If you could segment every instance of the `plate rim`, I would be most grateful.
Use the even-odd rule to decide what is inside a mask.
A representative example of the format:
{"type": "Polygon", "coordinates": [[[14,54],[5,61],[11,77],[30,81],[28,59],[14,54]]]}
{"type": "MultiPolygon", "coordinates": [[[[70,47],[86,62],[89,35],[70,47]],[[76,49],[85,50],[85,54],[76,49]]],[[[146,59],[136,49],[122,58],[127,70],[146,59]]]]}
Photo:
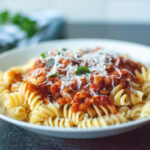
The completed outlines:
{"type": "Polygon", "coordinates": [[[150,122],[150,118],[145,118],[137,120],[131,121],[124,123],[119,124],[109,125],[105,127],[99,127],[85,128],[69,127],[63,128],[65,127],[53,127],[41,125],[33,124],[26,122],[18,120],[16,120],[5,115],[1,114],[0,115],[0,119],[4,120],[5,121],[21,127],[25,127],[25,128],[27,127],[33,129],[39,129],[40,131],[44,131],[61,132],[71,133],[73,132],[78,133],[76,132],[83,133],[91,132],[104,131],[117,130],[119,129],[126,128],[134,126],[143,124],[144,125],[146,123],[150,122]]]}
{"type": "Polygon", "coordinates": [[[6,51],[0,53],[0,57],[6,56],[11,54],[12,53],[19,51],[24,51],[25,49],[38,47],[41,46],[52,43],[56,43],[59,42],[57,43],[70,42],[85,42],[89,41],[94,42],[110,42],[123,44],[127,44],[131,46],[131,45],[133,46],[137,46],[143,48],[149,48],[150,50],[150,46],[143,44],[138,43],[136,42],[132,42],[124,40],[111,39],[101,38],[70,38],[66,39],[62,39],[47,41],[39,43],[36,45],[32,45],[24,47],[21,47],[10,49],[6,51]]]}

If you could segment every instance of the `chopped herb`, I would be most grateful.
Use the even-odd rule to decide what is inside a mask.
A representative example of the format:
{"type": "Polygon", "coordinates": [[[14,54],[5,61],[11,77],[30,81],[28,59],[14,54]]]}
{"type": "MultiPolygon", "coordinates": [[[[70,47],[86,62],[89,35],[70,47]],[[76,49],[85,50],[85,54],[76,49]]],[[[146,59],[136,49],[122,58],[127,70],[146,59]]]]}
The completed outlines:
{"type": "Polygon", "coordinates": [[[42,52],[41,57],[44,58],[46,57],[44,52],[43,54],[42,52]]]}
{"type": "Polygon", "coordinates": [[[66,48],[62,48],[62,51],[58,51],[58,53],[56,54],[64,56],[64,53],[62,53],[68,50],[66,48]]]}
{"type": "Polygon", "coordinates": [[[55,62],[54,58],[51,58],[47,60],[46,64],[46,68],[49,68],[53,66],[55,62]]]}
{"type": "Polygon", "coordinates": [[[79,67],[76,71],[75,73],[78,75],[87,74],[85,73],[90,73],[90,71],[87,67],[81,66],[83,67],[79,67]]]}
{"type": "Polygon", "coordinates": [[[58,51],[58,53],[56,54],[64,56],[64,53],[62,51],[58,51]]]}
{"type": "Polygon", "coordinates": [[[66,48],[62,48],[63,51],[67,51],[67,49],[66,48]]]}
{"type": "Polygon", "coordinates": [[[104,52],[99,52],[100,55],[104,54],[102,53],[104,52]]]}
{"type": "Polygon", "coordinates": [[[46,57],[48,54],[48,52],[43,52],[41,55],[42,58],[46,58],[46,57]]]}
{"type": "Polygon", "coordinates": [[[50,77],[56,77],[58,75],[54,74],[51,74],[50,77]]]}

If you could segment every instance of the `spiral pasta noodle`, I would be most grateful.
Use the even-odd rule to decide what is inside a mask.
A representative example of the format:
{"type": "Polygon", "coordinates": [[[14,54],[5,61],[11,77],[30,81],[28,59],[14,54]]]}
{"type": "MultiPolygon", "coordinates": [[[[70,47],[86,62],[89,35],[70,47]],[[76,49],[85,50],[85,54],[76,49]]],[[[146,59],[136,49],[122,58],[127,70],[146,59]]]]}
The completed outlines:
{"type": "Polygon", "coordinates": [[[150,95],[150,82],[147,82],[143,84],[142,89],[143,93],[148,96],[150,95]]]}
{"type": "Polygon", "coordinates": [[[127,98],[127,94],[124,94],[124,89],[121,89],[121,87],[119,84],[118,86],[114,88],[111,92],[112,95],[113,93],[114,97],[114,104],[117,106],[125,105],[129,105],[130,103],[130,102],[127,98]]]}
{"type": "Polygon", "coordinates": [[[135,105],[143,101],[143,98],[142,98],[144,94],[143,93],[143,92],[137,90],[133,93],[132,91],[131,96],[131,102],[134,106],[135,105]]]}
{"type": "Polygon", "coordinates": [[[20,86],[19,91],[23,96],[24,94],[25,101],[26,99],[29,105],[31,110],[35,110],[34,109],[39,107],[42,103],[43,105],[43,102],[40,95],[35,91],[36,92],[31,92],[29,91],[27,83],[22,83],[20,86]]]}
{"type": "Polygon", "coordinates": [[[6,94],[5,98],[6,96],[6,99],[4,105],[8,110],[15,107],[20,106],[26,103],[25,102],[23,95],[19,93],[8,93],[10,94],[6,94]]]}
{"type": "Polygon", "coordinates": [[[8,110],[8,116],[9,116],[18,120],[25,120],[27,117],[27,113],[24,107],[20,106],[16,107],[15,107],[8,110]]]}
{"type": "Polygon", "coordinates": [[[9,91],[10,90],[8,90],[6,85],[5,84],[1,84],[0,87],[0,102],[3,106],[6,99],[5,97],[7,93],[8,95],[9,91]]]}
{"type": "Polygon", "coordinates": [[[112,114],[109,116],[105,116],[92,119],[94,118],[92,118],[85,120],[84,120],[80,123],[79,123],[78,127],[80,128],[84,128],[99,127],[104,127],[108,125],[118,124],[127,122],[126,117],[125,119],[124,115],[117,113],[119,114],[114,115],[112,114]]]}
{"type": "Polygon", "coordinates": [[[66,104],[63,108],[63,117],[68,119],[72,120],[73,124],[76,125],[80,123],[78,122],[80,122],[84,119],[88,117],[88,115],[82,112],[73,113],[71,109],[71,107],[70,107],[66,104]]]}
{"type": "Polygon", "coordinates": [[[147,71],[145,67],[142,67],[141,72],[141,73],[137,71],[135,71],[136,76],[142,81],[145,82],[150,81],[150,73],[148,69],[147,71]]]}
{"type": "Polygon", "coordinates": [[[141,117],[142,118],[146,118],[150,116],[150,100],[149,99],[144,103],[146,104],[142,107],[141,114],[140,113],[141,117]]]}
{"type": "Polygon", "coordinates": [[[33,110],[30,115],[29,120],[29,122],[34,123],[39,123],[50,117],[54,118],[55,117],[59,116],[58,108],[52,104],[50,103],[46,105],[47,106],[43,105],[39,106],[38,108],[33,110]]]}
{"type": "Polygon", "coordinates": [[[107,116],[110,114],[115,114],[116,112],[116,108],[115,107],[110,105],[106,106],[98,105],[100,106],[94,105],[93,104],[93,108],[89,107],[87,110],[88,113],[90,117],[92,117],[96,116],[100,117],[104,115],[108,115],[107,116]]]}
{"type": "Polygon", "coordinates": [[[49,118],[45,120],[43,124],[47,126],[56,127],[73,127],[73,124],[71,120],[70,119],[62,118],[58,117],[54,118],[49,117],[49,118]]]}

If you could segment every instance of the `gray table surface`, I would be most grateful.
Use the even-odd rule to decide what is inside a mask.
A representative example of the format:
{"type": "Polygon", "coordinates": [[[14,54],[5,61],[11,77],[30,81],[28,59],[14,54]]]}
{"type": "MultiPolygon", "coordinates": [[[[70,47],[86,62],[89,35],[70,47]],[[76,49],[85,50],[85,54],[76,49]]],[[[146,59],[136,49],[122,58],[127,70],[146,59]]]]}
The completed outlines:
{"type": "Polygon", "coordinates": [[[150,126],[148,125],[127,133],[122,134],[110,137],[93,139],[64,139],[39,135],[23,129],[14,125],[12,125],[3,121],[0,121],[0,150],[149,150],[150,148],[150,141],[149,143],[150,135],[150,126]]]}
{"type": "MultiPolygon", "coordinates": [[[[126,133],[110,137],[94,139],[64,139],[39,135],[23,129],[14,125],[8,123],[0,120],[0,150],[57,150],[112,150],[150,150],[150,125],[147,125],[133,131],[126,133]]],[[[119,25],[111,24],[113,25],[101,24],[66,24],[66,32],[65,37],[70,38],[79,38],[83,37],[90,38],[105,38],[118,39],[132,41],[150,45],[150,25],[119,25]]]]}

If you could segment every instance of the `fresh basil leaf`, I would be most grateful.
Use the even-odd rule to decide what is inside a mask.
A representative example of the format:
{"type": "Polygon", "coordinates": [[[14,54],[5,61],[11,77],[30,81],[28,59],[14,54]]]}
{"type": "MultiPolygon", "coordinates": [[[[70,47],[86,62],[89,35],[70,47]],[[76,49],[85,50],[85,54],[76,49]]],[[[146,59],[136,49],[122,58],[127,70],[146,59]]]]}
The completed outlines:
{"type": "Polygon", "coordinates": [[[51,74],[50,77],[56,77],[58,75],[54,74],[51,74]]]}
{"type": "Polygon", "coordinates": [[[42,54],[41,52],[41,57],[44,58],[46,58],[48,56],[48,52],[43,52],[42,54]]]}
{"type": "Polygon", "coordinates": [[[63,51],[67,51],[67,49],[66,48],[62,48],[63,51]]]}
{"type": "Polygon", "coordinates": [[[59,50],[57,54],[60,55],[61,53],[59,50]]]}
{"type": "Polygon", "coordinates": [[[51,58],[47,60],[46,64],[46,68],[48,68],[52,67],[55,63],[55,59],[53,58],[51,58]]]}
{"type": "Polygon", "coordinates": [[[42,52],[41,57],[44,58],[46,57],[44,52],[43,54],[42,52]]]}
{"type": "Polygon", "coordinates": [[[90,73],[90,72],[89,68],[82,66],[83,67],[79,67],[76,71],[76,73],[75,71],[76,75],[80,75],[88,73],[90,73]]]}

